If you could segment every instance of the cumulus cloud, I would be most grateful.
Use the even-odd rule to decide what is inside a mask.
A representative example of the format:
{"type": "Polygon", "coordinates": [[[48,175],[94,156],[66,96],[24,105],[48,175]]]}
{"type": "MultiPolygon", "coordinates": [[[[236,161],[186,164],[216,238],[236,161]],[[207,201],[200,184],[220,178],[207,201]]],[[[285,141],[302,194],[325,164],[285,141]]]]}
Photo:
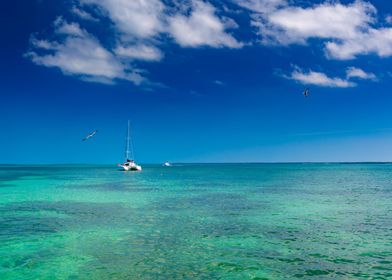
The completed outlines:
{"type": "Polygon", "coordinates": [[[71,9],[71,13],[80,18],[84,20],[93,21],[99,21],[89,13],[75,6],[74,5],[71,9]]]}
{"type": "Polygon", "coordinates": [[[115,25],[117,30],[123,35],[122,41],[134,42],[135,40],[146,39],[150,39],[165,34],[169,35],[174,38],[176,42],[182,46],[189,47],[197,47],[201,46],[238,48],[242,46],[233,36],[225,31],[230,28],[238,27],[235,21],[226,17],[219,18],[216,14],[216,8],[211,3],[200,0],[194,0],[182,2],[178,2],[174,1],[174,7],[169,8],[163,1],[159,0],[79,0],[81,4],[90,5],[97,7],[112,20],[115,25]],[[188,10],[189,2],[191,7],[189,12],[188,10]]]}
{"type": "MultiPolygon", "coordinates": [[[[302,42],[310,38],[324,38],[347,39],[356,37],[360,29],[367,27],[369,23],[373,21],[372,15],[375,11],[374,7],[367,3],[358,1],[346,6],[339,3],[334,4],[328,3],[308,8],[294,7],[290,7],[276,11],[268,17],[272,28],[280,29],[276,36],[284,36],[289,39],[286,43],[302,42]]],[[[285,39],[279,39],[281,42],[285,39]]]]}
{"type": "Polygon", "coordinates": [[[164,4],[159,0],[131,0],[133,1],[125,0],[79,0],[81,4],[90,5],[97,7],[113,21],[118,31],[129,36],[141,38],[148,38],[157,35],[163,28],[164,4]]]}
{"type": "Polygon", "coordinates": [[[306,71],[302,70],[299,66],[294,66],[294,69],[290,75],[283,75],[283,77],[299,82],[305,85],[315,85],[325,87],[335,87],[344,88],[353,87],[357,85],[352,79],[357,79],[377,81],[375,73],[366,72],[360,68],[354,67],[348,67],[346,70],[346,74],[345,78],[334,77],[330,77],[326,74],[322,72],[312,71],[313,70],[306,71]]]}
{"type": "Polygon", "coordinates": [[[225,84],[223,81],[219,80],[214,80],[214,84],[215,84],[219,86],[224,86],[225,84]]]}
{"type": "Polygon", "coordinates": [[[392,55],[392,28],[386,28],[374,29],[372,28],[363,33],[358,33],[356,37],[338,41],[330,42],[326,43],[326,50],[328,57],[340,60],[354,59],[359,55],[364,55],[373,53],[381,57],[388,57],[392,55]]]}
{"type": "Polygon", "coordinates": [[[164,54],[160,47],[169,38],[183,47],[197,47],[206,46],[216,48],[240,48],[243,44],[238,41],[227,31],[239,27],[233,19],[223,16],[218,16],[217,9],[214,5],[206,1],[198,0],[181,1],[145,0],[74,0],[75,5],[71,7],[70,12],[82,22],[88,20],[98,24],[100,18],[110,22],[109,29],[111,33],[107,41],[113,41],[105,46],[95,36],[80,27],[80,23],[72,22],[67,22],[60,16],[54,23],[54,34],[57,39],[52,40],[32,38],[30,45],[31,49],[26,56],[30,58],[34,63],[49,67],[56,67],[62,70],[66,75],[76,75],[84,80],[99,82],[113,82],[117,79],[129,80],[136,84],[140,84],[147,81],[135,65],[140,61],[157,62],[164,58],[164,54]],[[95,18],[90,12],[99,18],[95,18]]]}
{"type": "MultiPolygon", "coordinates": [[[[140,62],[160,62],[165,56],[161,46],[169,42],[175,43],[182,47],[193,48],[203,47],[220,48],[242,48],[245,44],[234,37],[232,31],[239,26],[232,18],[228,17],[227,7],[220,5],[219,1],[195,0],[74,0],[70,11],[79,23],[66,21],[60,16],[54,23],[54,31],[50,40],[34,36],[31,40],[31,48],[27,55],[34,63],[49,67],[56,67],[68,75],[75,75],[84,80],[111,83],[119,79],[131,81],[136,84],[142,84],[148,81],[138,66],[140,62]],[[93,25],[100,25],[99,21],[109,22],[108,35],[103,41],[80,26],[87,20],[93,21],[93,25]]],[[[308,44],[313,39],[321,40],[326,56],[330,59],[346,60],[355,58],[360,55],[375,54],[381,57],[392,56],[392,27],[382,26],[377,22],[377,10],[371,3],[361,0],[357,0],[347,4],[334,1],[298,6],[296,1],[280,0],[230,0],[250,13],[252,26],[256,28],[262,43],[268,45],[308,44]]],[[[351,79],[377,80],[373,73],[368,73],[358,68],[352,67],[347,69],[345,78],[330,77],[324,73],[312,71],[306,72],[296,67],[288,78],[304,83],[334,87],[350,87],[356,85],[351,79]]],[[[384,21],[389,21],[387,16],[384,21]]]]}
{"type": "Polygon", "coordinates": [[[361,69],[356,67],[348,67],[346,71],[346,75],[348,79],[353,78],[369,80],[376,80],[376,75],[373,73],[368,73],[361,69]]]}
{"type": "MultiPolygon", "coordinates": [[[[202,46],[221,47],[239,48],[243,46],[232,36],[224,31],[227,27],[222,19],[216,16],[214,6],[208,3],[201,1],[193,1],[192,10],[189,16],[180,14],[169,18],[169,31],[171,35],[178,43],[180,45],[184,47],[197,47],[202,46]]],[[[232,26],[232,20],[227,23],[232,26]]]]}
{"type": "Polygon", "coordinates": [[[138,70],[128,68],[122,63],[109,51],[104,48],[96,38],[83,29],[77,23],[68,23],[60,19],[56,21],[56,32],[67,36],[61,41],[50,41],[33,38],[31,42],[33,50],[26,54],[34,63],[48,67],[54,67],[59,68],[65,75],[75,75],[86,81],[93,81],[107,83],[111,83],[116,79],[121,79],[130,81],[136,84],[141,84],[145,79],[140,75],[138,70]]]}
{"type": "Polygon", "coordinates": [[[116,47],[114,51],[118,56],[132,60],[158,61],[159,61],[163,58],[163,54],[157,47],[141,44],[134,44],[136,45],[124,46],[120,45],[116,47]]]}
{"type": "Polygon", "coordinates": [[[294,80],[306,85],[315,85],[325,87],[334,87],[345,88],[352,87],[356,86],[356,84],[346,79],[335,77],[330,77],[325,74],[326,73],[311,71],[306,72],[301,69],[296,67],[290,76],[285,77],[294,80]]]}
{"type": "Polygon", "coordinates": [[[240,6],[248,9],[255,12],[262,14],[272,13],[273,12],[280,8],[287,6],[288,4],[286,0],[234,0],[235,4],[236,3],[240,6]]]}
{"type": "Polygon", "coordinates": [[[313,38],[325,41],[325,52],[328,58],[335,59],[344,60],[356,58],[358,55],[375,54],[381,57],[392,56],[392,27],[377,27],[377,9],[369,2],[358,0],[348,4],[342,4],[338,2],[331,1],[306,7],[295,6],[284,0],[244,0],[233,0],[239,5],[252,11],[253,25],[258,28],[258,33],[261,37],[260,41],[264,44],[278,44],[282,45],[299,44],[307,44],[309,39],[313,38]]]}
{"type": "Polygon", "coordinates": [[[59,34],[68,35],[76,37],[86,37],[89,35],[88,34],[85,30],[81,29],[80,25],[77,23],[69,23],[63,20],[64,19],[60,17],[56,19],[54,23],[55,27],[55,32],[59,34]]]}

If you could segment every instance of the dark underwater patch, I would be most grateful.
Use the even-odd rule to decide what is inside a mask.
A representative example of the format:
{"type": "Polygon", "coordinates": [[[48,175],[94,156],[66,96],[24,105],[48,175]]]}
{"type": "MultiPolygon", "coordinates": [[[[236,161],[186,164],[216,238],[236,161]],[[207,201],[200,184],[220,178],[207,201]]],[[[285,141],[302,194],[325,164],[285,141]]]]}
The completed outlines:
{"type": "Polygon", "coordinates": [[[16,187],[15,186],[17,185],[6,183],[4,183],[0,182],[0,188],[16,187]]]}
{"type": "MultiPolygon", "coordinates": [[[[4,182],[13,181],[24,179],[25,180],[29,179],[29,177],[34,176],[40,176],[40,174],[37,174],[29,172],[16,172],[12,173],[0,174],[0,183],[4,182]]],[[[36,179],[35,177],[33,180],[36,179]]]]}
{"type": "Polygon", "coordinates": [[[66,188],[77,189],[93,189],[101,191],[125,192],[156,192],[161,190],[160,188],[156,187],[151,187],[140,185],[131,185],[120,182],[118,183],[111,183],[93,184],[89,184],[71,185],[65,186],[66,188]]]}
{"type": "Polygon", "coordinates": [[[0,207],[0,237],[3,239],[18,237],[55,233],[65,230],[71,230],[77,228],[85,228],[91,226],[103,226],[120,224],[125,220],[132,219],[133,210],[116,203],[93,203],[65,201],[63,202],[27,202],[6,204],[0,207]]]}
{"type": "Polygon", "coordinates": [[[167,211],[171,211],[189,209],[193,209],[196,211],[209,211],[209,215],[215,215],[219,216],[241,214],[246,214],[250,211],[269,206],[265,203],[248,199],[246,195],[242,194],[219,192],[205,192],[207,193],[198,194],[186,197],[177,196],[164,199],[159,201],[156,206],[158,210],[167,211]]]}

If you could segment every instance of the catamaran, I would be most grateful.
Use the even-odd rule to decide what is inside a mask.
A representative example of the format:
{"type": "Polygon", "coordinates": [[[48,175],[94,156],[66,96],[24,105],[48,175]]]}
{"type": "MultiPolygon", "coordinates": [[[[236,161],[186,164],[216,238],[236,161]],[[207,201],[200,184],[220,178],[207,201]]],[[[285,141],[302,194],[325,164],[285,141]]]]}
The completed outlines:
{"type": "Polygon", "coordinates": [[[130,122],[128,119],[128,124],[126,140],[125,160],[126,161],[122,164],[117,165],[122,168],[123,171],[141,171],[142,169],[142,167],[136,163],[134,159],[133,144],[131,140],[130,133],[130,122]]]}

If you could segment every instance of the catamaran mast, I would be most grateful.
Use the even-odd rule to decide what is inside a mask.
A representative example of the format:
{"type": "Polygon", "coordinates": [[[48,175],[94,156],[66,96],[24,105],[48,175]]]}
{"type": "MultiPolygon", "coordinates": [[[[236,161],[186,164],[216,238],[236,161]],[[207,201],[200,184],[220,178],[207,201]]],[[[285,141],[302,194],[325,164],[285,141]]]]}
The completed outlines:
{"type": "Polygon", "coordinates": [[[126,141],[126,142],[125,160],[134,160],[134,156],[133,145],[132,140],[130,134],[130,120],[128,120],[127,134],[126,141]]]}
{"type": "Polygon", "coordinates": [[[129,149],[130,133],[130,121],[128,120],[127,134],[126,141],[126,146],[125,157],[125,161],[129,160],[129,149]]]}

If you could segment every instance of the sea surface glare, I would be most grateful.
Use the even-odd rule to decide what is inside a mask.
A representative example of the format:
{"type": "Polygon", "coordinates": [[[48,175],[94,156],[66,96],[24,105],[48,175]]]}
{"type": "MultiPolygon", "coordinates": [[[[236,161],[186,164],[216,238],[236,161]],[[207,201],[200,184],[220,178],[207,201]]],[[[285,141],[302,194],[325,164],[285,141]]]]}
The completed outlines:
{"type": "Polygon", "coordinates": [[[38,165],[0,165],[0,280],[29,279],[136,279],[318,279],[392,279],[392,164],[201,164],[166,167],[144,164],[142,173],[118,172],[116,166],[38,165]]]}

